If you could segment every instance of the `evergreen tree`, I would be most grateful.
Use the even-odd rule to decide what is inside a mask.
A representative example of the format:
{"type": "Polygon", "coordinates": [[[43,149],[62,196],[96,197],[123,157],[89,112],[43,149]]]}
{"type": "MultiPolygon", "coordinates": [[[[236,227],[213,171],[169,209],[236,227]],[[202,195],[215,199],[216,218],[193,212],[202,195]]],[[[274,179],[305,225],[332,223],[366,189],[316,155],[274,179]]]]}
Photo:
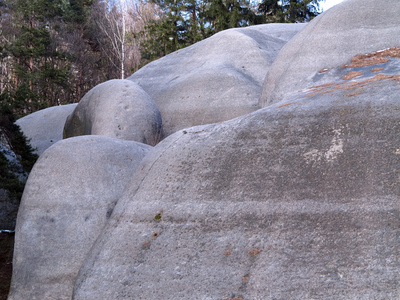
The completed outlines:
{"type": "Polygon", "coordinates": [[[27,2],[22,0],[17,0],[12,3],[15,14],[14,25],[15,36],[13,41],[5,47],[8,57],[12,57],[13,61],[14,76],[13,81],[13,90],[7,91],[8,98],[12,100],[11,104],[18,116],[46,107],[59,104],[60,96],[64,89],[68,89],[69,66],[64,54],[57,51],[56,45],[52,42],[51,33],[53,29],[50,21],[61,15],[61,4],[55,1],[43,0],[31,0],[27,2]]]}
{"type": "Polygon", "coordinates": [[[63,8],[63,20],[59,38],[62,42],[63,46],[63,51],[67,53],[68,62],[70,62],[72,75],[69,82],[71,93],[69,103],[79,102],[86,92],[98,84],[114,77],[113,69],[108,63],[102,52],[99,42],[101,30],[97,26],[92,13],[92,7],[97,4],[100,0],[69,0],[63,8]]]}
{"type": "Polygon", "coordinates": [[[262,20],[251,8],[250,1],[244,0],[210,0],[208,3],[208,8],[203,14],[205,18],[210,24],[211,32],[214,33],[231,28],[240,27],[258,24],[262,24],[262,20]]]}
{"type": "Polygon", "coordinates": [[[190,45],[195,43],[205,38],[206,34],[204,21],[200,17],[200,13],[202,10],[202,3],[195,0],[188,0],[186,4],[186,15],[189,16],[186,20],[186,44],[190,45]]]}
{"type": "MultiPolygon", "coordinates": [[[[16,155],[20,164],[25,172],[30,172],[38,157],[33,151],[26,138],[22,133],[19,127],[15,123],[15,119],[12,111],[8,105],[4,103],[6,99],[0,98],[0,141],[12,150],[16,155]]],[[[18,202],[21,198],[25,183],[18,178],[18,174],[20,171],[17,166],[8,160],[2,152],[0,152],[0,189],[6,190],[12,198],[17,199],[18,202]]]]}
{"type": "Polygon", "coordinates": [[[142,53],[142,58],[147,62],[149,62],[184,47],[188,45],[187,42],[188,39],[187,34],[187,23],[183,16],[186,12],[186,8],[184,0],[162,0],[156,2],[164,11],[163,19],[154,21],[146,27],[145,32],[146,38],[142,45],[143,52],[142,53]]]}
{"type": "Polygon", "coordinates": [[[259,5],[258,12],[263,14],[266,22],[291,23],[308,21],[315,17],[319,14],[318,9],[320,0],[263,0],[259,5]]]}
{"type": "Polygon", "coordinates": [[[262,24],[263,18],[251,9],[250,1],[246,0],[210,0],[206,1],[186,0],[157,0],[157,3],[164,12],[162,18],[150,24],[143,33],[146,36],[145,41],[142,45],[142,56],[146,63],[201,40],[210,36],[216,32],[230,28],[239,27],[257,24],[262,24]]]}
{"type": "Polygon", "coordinates": [[[3,97],[0,98],[0,139],[5,142],[10,149],[16,154],[25,172],[29,172],[32,168],[38,157],[37,155],[33,153],[33,150],[28,141],[21,131],[18,125],[15,124],[15,118],[13,113],[9,105],[8,105],[3,97]]]}

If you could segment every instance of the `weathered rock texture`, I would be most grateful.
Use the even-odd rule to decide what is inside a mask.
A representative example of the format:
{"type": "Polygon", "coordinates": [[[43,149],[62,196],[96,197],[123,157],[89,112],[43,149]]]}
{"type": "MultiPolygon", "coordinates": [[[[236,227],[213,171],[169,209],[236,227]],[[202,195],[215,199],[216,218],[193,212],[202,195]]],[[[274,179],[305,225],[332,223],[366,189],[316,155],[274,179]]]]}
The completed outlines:
{"type": "Polygon", "coordinates": [[[108,81],[97,86],[91,90],[83,97],[74,111],[68,118],[65,124],[65,137],[69,137],[83,135],[101,135],[121,139],[135,141],[151,145],[155,145],[162,137],[162,124],[160,112],[148,94],[134,82],[127,80],[116,80],[108,81]]]}
{"type": "Polygon", "coordinates": [[[291,103],[278,103],[248,115],[217,125],[209,125],[180,131],[165,140],[146,156],[128,191],[119,201],[109,222],[87,258],[75,286],[74,299],[170,299],[228,299],[232,298],[255,299],[357,299],[361,296],[370,299],[396,299],[400,297],[399,229],[400,223],[400,166],[399,77],[363,83],[362,88],[336,89],[326,93],[303,92],[291,103]]]}
{"type": "Polygon", "coordinates": [[[70,104],[68,105],[56,106],[44,109],[31,114],[17,120],[15,124],[19,125],[23,133],[30,141],[31,146],[34,148],[36,153],[40,155],[48,148],[63,138],[63,129],[67,118],[74,110],[77,104],[70,104]]]}
{"type": "Polygon", "coordinates": [[[128,78],[137,83],[151,96],[159,108],[163,119],[164,134],[168,135],[186,127],[223,121],[243,115],[258,109],[258,101],[260,96],[262,83],[269,68],[282,46],[302,28],[305,24],[271,24],[226,30],[184,49],[180,50],[147,65],[128,78]]]}
{"type": "MultiPolygon", "coordinates": [[[[162,141],[143,158],[107,222],[93,227],[97,230],[105,224],[101,234],[77,231],[79,235],[99,236],[85,258],[79,257],[79,264],[83,262],[75,281],[72,299],[399,299],[400,295],[400,205],[400,100],[400,59],[395,36],[389,36],[399,28],[391,11],[386,13],[388,5],[399,16],[400,8],[394,1],[370,1],[348,0],[337,10],[323,15],[307,26],[302,48],[308,60],[300,83],[293,79],[300,75],[291,70],[294,61],[300,65],[303,58],[300,48],[287,57],[286,64],[279,58],[282,70],[287,70],[287,77],[280,77],[293,83],[293,89],[282,93],[284,100],[238,118],[218,124],[182,129],[162,141]],[[346,46],[336,48],[340,58],[334,55],[330,64],[323,63],[322,36],[329,40],[333,36],[346,46]],[[369,49],[366,45],[351,53],[350,48],[363,43],[356,34],[363,35],[363,30],[382,39],[369,49]],[[314,47],[312,60],[308,54],[308,43],[314,47]],[[352,28],[352,32],[342,33],[343,28],[352,28]]],[[[84,168],[70,166],[57,182],[68,182],[57,187],[46,188],[47,182],[31,174],[27,194],[43,193],[53,200],[36,211],[26,205],[18,217],[16,253],[29,253],[31,260],[16,254],[12,289],[17,293],[29,278],[34,278],[39,267],[33,268],[30,262],[49,260],[48,279],[39,279],[31,284],[32,290],[63,291],[63,281],[75,279],[75,274],[67,279],[57,274],[66,270],[65,265],[75,261],[67,245],[58,248],[66,234],[68,242],[82,237],[69,236],[71,231],[56,227],[46,214],[79,210],[82,214],[58,215],[82,225],[86,213],[80,204],[66,205],[81,202],[97,208],[96,196],[105,194],[95,175],[87,186],[80,183],[78,192],[72,194],[70,179],[78,187],[79,178],[89,178],[84,168]],[[51,253],[39,242],[56,240],[51,253]],[[27,249],[39,249],[31,255],[27,249]]],[[[60,170],[60,162],[46,162],[43,156],[34,170],[48,172],[49,167],[60,170]]],[[[160,86],[169,85],[165,91],[181,80],[195,76],[194,70],[167,82],[160,77],[160,86]]],[[[166,69],[171,68],[169,57],[192,53],[184,49],[164,59],[166,69]]],[[[190,109],[175,110],[175,115],[190,116],[190,109]]],[[[213,82],[206,82],[198,93],[206,93],[213,82]]],[[[221,89],[221,100],[231,91],[228,85],[221,89]]],[[[220,80],[226,83],[223,76],[236,68],[227,67],[220,80]]],[[[228,31],[236,40],[242,37],[235,31],[228,31]]],[[[107,165],[94,161],[100,171],[107,165]]],[[[87,245],[86,241],[74,240],[76,245],[87,245]]],[[[185,57],[189,71],[192,57],[185,57]]],[[[99,213],[104,221],[107,209],[99,213]]],[[[28,298],[40,297],[32,291],[28,298]]],[[[155,100],[168,99],[152,95],[155,100]]],[[[90,162],[88,157],[78,163],[90,162]]],[[[25,299],[24,295],[10,299],[25,299]]]]}
{"type": "Polygon", "coordinates": [[[16,230],[12,285],[9,299],[71,299],[73,283],[84,258],[109,217],[117,201],[128,184],[139,162],[151,147],[146,145],[130,141],[125,141],[99,136],[84,136],[61,141],[43,153],[31,172],[25,188],[18,215],[16,230]]]}
{"type": "MultiPolygon", "coordinates": [[[[367,0],[363,15],[364,29],[379,28],[383,42],[374,45],[368,55],[351,59],[357,52],[333,59],[337,64],[324,65],[325,73],[311,73],[311,80],[305,75],[302,90],[280,102],[245,116],[220,124],[184,129],[166,139],[146,156],[129,189],[119,201],[110,220],[89,254],[75,284],[74,299],[95,299],[99,297],[125,299],[155,299],[160,298],[185,299],[189,296],[195,299],[357,299],[361,295],[373,299],[396,299],[400,297],[399,251],[400,151],[399,121],[400,64],[395,43],[386,33],[397,26],[383,18],[377,24],[374,14],[376,6],[367,0]],[[376,58],[384,58],[377,66],[376,58]],[[352,65],[357,61],[365,61],[359,65],[352,65]]],[[[360,15],[332,21],[331,15],[325,14],[336,27],[338,37],[342,28],[336,24],[346,21],[349,28],[359,21],[360,15]]],[[[316,33],[325,32],[323,16],[312,23],[316,33]]],[[[341,6],[343,15],[361,1],[355,0],[341,6]]],[[[282,69],[291,69],[293,57],[288,58],[282,69]]],[[[314,69],[319,70],[319,52],[317,47],[314,69]]],[[[304,45],[312,44],[314,36],[310,37],[304,45]]],[[[299,49],[296,56],[303,57],[299,49]]],[[[391,9],[400,9],[394,4],[391,9]]]]}
{"type": "Polygon", "coordinates": [[[400,1],[396,0],[348,0],[332,8],[309,23],[302,31],[283,47],[270,69],[264,83],[260,100],[261,107],[274,103],[293,95],[302,89],[314,85],[315,76],[326,69],[330,69],[344,63],[357,54],[364,54],[400,45],[400,24],[399,19],[400,1]]]}

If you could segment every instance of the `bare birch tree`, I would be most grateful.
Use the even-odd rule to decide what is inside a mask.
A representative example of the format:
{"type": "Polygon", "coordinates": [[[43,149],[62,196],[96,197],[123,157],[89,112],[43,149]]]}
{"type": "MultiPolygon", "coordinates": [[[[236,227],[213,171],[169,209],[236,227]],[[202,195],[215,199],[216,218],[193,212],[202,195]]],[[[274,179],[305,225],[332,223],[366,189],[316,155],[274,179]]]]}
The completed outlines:
{"type": "Polygon", "coordinates": [[[119,70],[119,76],[122,80],[125,78],[127,59],[127,55],[130,50],[127,41],[127,23],[131,23],[132,21],[127,13],[126,0],[120,0],[118,1],[107,1],[99,3],[93,8],[92,13],[94,14],[93,18],[101,32],[98,37],[99,44],[101,45],[102,51],[107,57],[114,67],[119,70]]]}
{"type": "Polygon", "coordinates": [[[150,22],[161,17],[162,13],[160,9],[156,4],[139,0],[116,0],[112,1],[104,1],[97,4],[92,8],[93,18],[101,32],[98,36],[98,40],[104,54],[108,58],[110,62],[119,73],[118,77],[123,79],[130,72],[134,72],[139,68],[141,60],[140,55],[140,43],[146,37],[140,34],[150,22]]]}

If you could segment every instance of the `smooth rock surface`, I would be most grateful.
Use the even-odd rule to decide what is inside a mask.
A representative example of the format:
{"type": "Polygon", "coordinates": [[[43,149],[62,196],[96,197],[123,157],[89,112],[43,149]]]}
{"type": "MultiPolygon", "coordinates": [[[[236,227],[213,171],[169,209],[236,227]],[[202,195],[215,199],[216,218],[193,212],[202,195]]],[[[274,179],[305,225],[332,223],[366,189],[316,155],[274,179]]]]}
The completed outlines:
{"type": "Polygon", "coordinates": [[[26,185],[18,214],[16,229],[12,284],[9,299],[71,299],[73,283],[83,260],[110,216],[115,204],[127,185],[139,162],[152,147],[132,141],[126,141],[100,136],[83,136],[60,141],[42,154],[32,170],[26,185]]]}
{"type": "Polygon", "coordinates": [[[361,299],[400,299],[400,233],[400,100],[400,70],[398,58],[391,58],[378,79],[368,67],[360,68],[363,75],[355,79],[343,79],[340,68],[332,69],[328,75],[336,78],[327,90],[316,87],[300,93],[290,102],[279,102],[245,116],[216,125],[206,125],[179,131],[159,144],[144,158],[127,191],[119,201],[106,227],[93,247],[80,271],[74,290],[74,299],[229,299],[361,299]]]}
{"type": "Polygon", "coordinates": [[[56,106],[48,108],[35,112],[17,120],[16,123],[21,129],[24,134],[30,141],[31,146],[35,149],[35,153],[40,155],[48,148],[63,138],[63,129],[67,118],[74,110],[77,104],[67,104],[69,105],[56,106]]]}
{"type": "Polygon", "coordinates": [[[141,86],[153,99],[159,108],[162,116],[164,132],[166,136],[186,127],[223,121],[228,120],[249,113],[258,109],[258,101],[260,96],[262,83],[269,68],[282,46],[306,25],[303,24],[269,24],[240,28],[230,29],[218,33],[211,37],[186,48],[172,53],[145,66],[128,78],[141,86]]]}
{"type": "Polygon", "coordinates": [[[156,105],[147,93],[140,87],[132,81],[114,79],[98,85],[88,92],[81,100],[74,111],[67,119],[64,130],[66,138],[81,135],[101,135],[121,139],[135,141],[151,145],[157,144],[162,139],[162,122],[160,113],[156,105]]]}
{"type": "Polygon", "coordinates": [[[300,90],[314,85],[314,79],[321,71],[335,67],[345,63],[352,57],[358,54],[365,54],[391,47],[400,46],[400,24],[399,19],[400,1],[396,0],[346,0],[312,20],[304,29],[284,46],[269,70],[265,79],[259,104],[262,107],[288,98],[294,95],[300,90]]]}

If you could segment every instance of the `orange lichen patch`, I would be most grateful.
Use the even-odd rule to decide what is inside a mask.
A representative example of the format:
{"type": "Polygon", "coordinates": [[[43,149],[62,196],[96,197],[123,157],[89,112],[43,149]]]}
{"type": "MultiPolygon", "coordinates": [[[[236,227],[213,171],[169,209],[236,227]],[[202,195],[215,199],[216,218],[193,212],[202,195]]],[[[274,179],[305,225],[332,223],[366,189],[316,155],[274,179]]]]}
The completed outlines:
{"type": "Polygon", "coordinates": [[[359,92],[350,93],[345,95],[346,97],[350,97],[358,95],[362,94],[361,93],[361,91],[357,91],[359,92]]]}
{"type": "Polygon", "coordinates": [[[351,68],[362,67],[379,64],[388,62],[389,60],[388,56],[389,57],[399,57],[400,59],[400,47],[392,47],[394,48],[389,48],[384,50],[378,51],[372,53],[366,54],[362,54],[354,56],[351,60],[351,64],[347,65],[342,65],[341,68],[351,68]]]}
{"type": "Polygon", "coordinates": [[[309,97],[315,95],[317,93],[323,94],[326,93],[327,89],[331,87],[336,84],[333,81],[332,83],[328,83],[316,86],[311,87],[312,93],[306,96],[309,97]]]}
{"type": "MultiPolygon", "coordinates": [[[[362,81],[343,82],[338,84],[332,83],[326,84],[322,86],[326,86],[324,87],[320,86],[310,87],[311,93],[306,96],[308,97],[313,96],[319,93],[319,95],[333,92],[336,90],[352,90],[356,88],[361,88],[367,86],[368,84],[382,80],[387,80],[396,81],[400,84],[400,75],[388,75],[379,73],[373,77],[362,81]]],[[[359,95],[362,92],[357,92],[352,94],[348,94],[348,96],[359,95]]]]}
{"type": "Polygon", "coordinates": [[[296,102],[292,102],[284,104],[283,104],[277,107],[279,108],[291,105],[295,103],[296,102]]]}
{"type": "Polygon", "coordinates": [[[142,249],[149,249],[151,244],[153,240],[157,238],[160,234],[157,232],[153,232],[151,236],[153,238],[142,243],[142,249]]]}
{"type": "Polygon", "coordinates": [[[142,248],[145,249],[149,249],[150,247],[151,241],[149,241],[151,240],[147,241],[143,243],[142,244],[142,248]]]}
{"type": "Polygon", "coordinates": [[[249,281],[250,277],[248,276],[243,276],[242,278],[242,282],[245,283],[247,283],[249,281]]]}
{"type": "Polygon", "coordinates": [[[354,71],[350,72],[341,78],[344,80],[349,80],[362,75],[362,72],[357,71],[354,71]]]}
{"type": "Polygon", "coordinates": [[[357,82],[352,82],[347,85],[349,86],[344,85],[343,89],[348,89],[346,90],[352,89],[358,87],[363,87],[369,84],[370,83],[382,80],[400,81],[400,75],[392,75],[382,74],[380,73],[371,78],[367,79],[363,81],[357,82]]]}
{"type": "Polygon", "coordinates": [[[250,250],[248,253],[254,256],[258,255],[261,251],[259,249],[255,248],[255,249],[250,250]]]}
{"type": "Polygon", "coordinates": [[[224,251],[223,255],[226,255],[227,256],[232,254],[232,251],[231,250],[228,250],[224,251]]]}
{"type": "Polygon", "coordinates": [[[329,87],[330,87],[335,84],[333,81],[332,83],[328,83],[312,87],[313,88],[317,91],[319,90],[323,90],[329,87]]]}
{"type": "Polygon", "coordinates": [[[362,55],[357,55],[351,59],[351,64],[347,65],[343,65],[339,68],[353,68],[362,67],[379,64],[385,63],[389,61],[389,58],[385,57],[381,57],[365,58],[364,59],[362,55]]]}
{"type": "Polygon", "coordinates": [[[382,68],[373,68],[372,70],[371,68],[371,72],[378,72],[384,69],[382,68]]]}

